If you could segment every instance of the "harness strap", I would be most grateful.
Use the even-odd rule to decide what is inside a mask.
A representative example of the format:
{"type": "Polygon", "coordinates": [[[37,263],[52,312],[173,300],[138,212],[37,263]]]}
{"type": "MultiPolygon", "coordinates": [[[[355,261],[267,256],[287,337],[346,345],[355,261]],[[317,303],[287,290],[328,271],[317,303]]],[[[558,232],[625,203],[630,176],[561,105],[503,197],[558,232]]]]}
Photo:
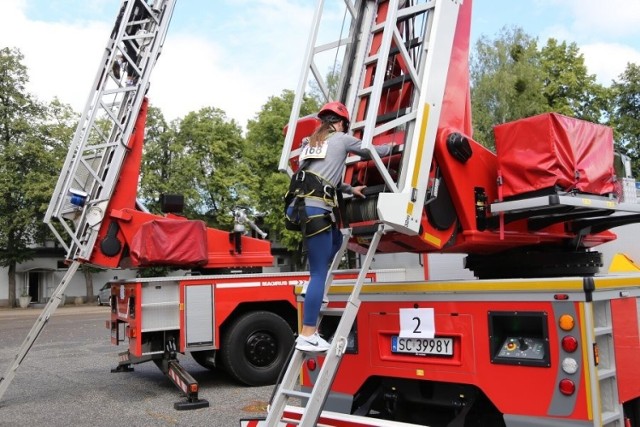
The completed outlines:
{"type": "Polygon", "coordinates": [[[301,170],[292,176],[288,192],[285,196],[285,202],[284,206],[285,214],[285,225],[286,229],[294,231],[301,231],[303,238],[303,253],[307,253],[307,238],[314,236],[334,226],[336,220],[331,211],[324,214],[308,216],[306,212],[305,198],[311,198],[320,199],[335,211],[338,205],[338,200],[341,196],[334,187],[329,184],[321,177],[309,171],[301,170]],[[288,208],[293,204],[294,209],[291,217],[287,214],[288,208]]]}

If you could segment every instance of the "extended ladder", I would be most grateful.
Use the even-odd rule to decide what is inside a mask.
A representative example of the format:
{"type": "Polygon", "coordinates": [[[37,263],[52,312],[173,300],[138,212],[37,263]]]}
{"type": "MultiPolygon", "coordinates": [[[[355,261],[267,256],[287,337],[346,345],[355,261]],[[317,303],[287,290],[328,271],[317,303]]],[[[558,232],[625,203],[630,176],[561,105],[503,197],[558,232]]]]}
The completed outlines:
{"type": "MultiPolygon", "coordinates": [[[[360,293],[385,227],[380,224],[373,236],[367,253],[361,266],[360,271],[344,309],[339,309],[341,313],[341,318],[335,331],[330,348],[327,352],[317,379],[310,393],[294,390],[305,358],[306,352],[295,349],[291,359],[280,383],[275,390],[269,409],[266,421],[267,427],[274,427],[279,424],[289,398],[300,398],[305,404],[299,425],[303,427],[312,427],[316,425],[347,346],[349,334],[353,325],[360,306],[360,293]]],[[[330,274],[325,285],[325,291],[333,279],[333,275],[346,249],[347,243],[351,235],[350,231],[344,234],[343,245],[336,255],[331,266],[330,274]]],[[[320,313],[331,314],[337,309],[325,309],[320,313]]]]}
{"type": "MultiPolygon", "coordinates": [[[[299,154],[300,141],[296,139],[296,129],[305,97],[311,92],[319,92],[325,99],[342,101],[351,113],[353,135],[361,139],[385,185],[385,192],[381,193],[376,211],[379,219],[399,232],[415,235],[419,230],[443,103],[457,24],[463,0],[318,0],[299,82],[296,91],[279,166],[291,176],[299,154]],[[395,138],[403,140],[395,142],[404,145],[402,164],[395,179],[373,147],[377,141],[388,142],[395,138]],[[344,10],[344,25],[335,38],[335,15],[344,10]],[[327,73],[324,69],[333,65],[333,70],[327,73]],[[325,25],[322,14],[329,16],[325,25]]],[[[460,103],[467,101],[461,91],[460,103]]]]}
{"type": "Polygon", "coordinates": [[[128,146],[148,85],[151,72],[161,51],[176,0],[153,0],[151,4],[144,0],[123,0],[122,4],[77,128],[61,173],[44,219],[67,252],[67,260],[73,261],[21,346],[13,362],[0,380],[0,400],[4,394],[17,370],[46,324],[57,308],[70,281],[82,262],[89,259],[124,159],[128,151],[128,146]],[[62,237],[61,232],[71,238],[70,244],[62,237]]]}
{"type": "Polygon", "coordinates": [[[155,0],[150,4],[145,0],[123,0],[122,4],[73,139],[66,159],[44,219],[67,252],[67,260],[88,260],[91,254],[124,160],[129,149],[128,144],[149,83],[149,77],[161,51],[176,0],[155,0]]]}

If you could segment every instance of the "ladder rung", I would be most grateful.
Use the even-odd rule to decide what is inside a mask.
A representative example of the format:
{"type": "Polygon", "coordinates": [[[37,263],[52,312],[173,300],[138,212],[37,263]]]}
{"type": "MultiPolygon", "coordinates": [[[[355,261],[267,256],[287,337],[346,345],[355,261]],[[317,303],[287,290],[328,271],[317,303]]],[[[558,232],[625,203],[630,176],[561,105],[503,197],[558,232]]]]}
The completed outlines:
{"type": "Polygon", "coordinates": [[[616,411],[606,411],[608,412],[603,412],[601,422],[602,420],[602,425],[605,426],[610,423],[614,423],[620,419],[620,413],[616,411]]]}
{"type": "Polygon", "coordinates": [[[284,390],[281,390],[282,394],[283,394],[289,397],[295,397],[303,399],[307,399],[311,397],[311,393],[294,390],[283,389],[284,390]]]}
{"type": "Polygon", "coordinates": [[[344,308],[340,308],[326,307],[327,308],[322,308],[320,312],[322,314],[320,315],[335,316],[340,316],[344,313],[345,309],[344,308]]]}
{"type": "Polygon", "coordinates": [[[598,368],[598,378],[599,380],[603,380],[612,377],[614,377],[616,373],[616,369],[612,368],[598,368]]]}
{"type": "Polygon", "coordinates": [[[594,331],[596,336],[602,336],[612,334],[612,327],[610,326],[605,326],[601,327],[596,327],[594,331]]]}

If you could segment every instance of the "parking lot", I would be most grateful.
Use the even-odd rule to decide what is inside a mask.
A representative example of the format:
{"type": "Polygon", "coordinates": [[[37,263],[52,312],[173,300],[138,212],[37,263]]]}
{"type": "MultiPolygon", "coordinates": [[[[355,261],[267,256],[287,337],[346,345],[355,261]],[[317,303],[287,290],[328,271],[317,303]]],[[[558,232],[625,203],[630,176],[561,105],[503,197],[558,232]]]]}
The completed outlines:
{"type": "MultiPolygon", "coordinates": [[[[185,399],[173,384],[152,362],[136,365],[133,373],[110,373],[111,369],[117,365],[117,354],[126,347],[112,345],[104,322],[109,318],[109,308],[89,305],[59,307],[26,357],[0,403],[0,426],[115,426],[239,426],[239,419],[265,415],[266,405],[273,387],[245,387],[234,382],[222,372],[209,371],[194,362],[189,355],[179,355],[180,362],[200,384],[200,398],[210,401],[210,407],[188,411],[178,411],[173,408],[173,403],[185,399]]],[[[43,309],[0,309],[0,374],[4,374],[12,362],[28,332],[43,309]]]]}

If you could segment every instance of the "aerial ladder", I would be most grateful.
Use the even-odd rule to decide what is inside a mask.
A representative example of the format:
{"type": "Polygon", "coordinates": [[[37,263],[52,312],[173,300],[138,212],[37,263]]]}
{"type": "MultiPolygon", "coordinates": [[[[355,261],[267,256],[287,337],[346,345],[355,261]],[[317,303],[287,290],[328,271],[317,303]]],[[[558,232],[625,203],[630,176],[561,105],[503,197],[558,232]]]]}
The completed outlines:
{"type": "MultiPolygon", "coordinates": [[[[141,156],[141,149],[130,155],[131,147],[142,142],[133,140],[142,136],[147,106],[145,96],[148,89],[151,73],[160,55],[176,0],[123,0],[113,29],[106,46],[97,72],[44,219],[67,253],[68,270],[52,294],[45,307],[22,344],[13,362],[0,379],[0,400],[7,389],[20,365],[60,303],[65,290],[76,271],[84,263],[95,262],[95,248],[104,218],[118,180],[128,172],[126,166],[132,157],[141,156]]],[[[135,195],[135,185],[131,190],[135,195]]]]}
{"type": "MultiPolygon", "coordinates": [[[[322,15],[330,9],[320,0],[317,4],[302,72],[288,125],[279,169],[291,175],[297,167],[301,138],[309,134],[318,123],[315,117],[300,118],[299,112],[310,71],[325,100],[342,100],[351,113],[353,134],[361,139],[363,148],[368,151],[372,173],[379,177],[377,211],[376,218],[364,226],[353,224],[342,229],[345,241],[342,250],[336,254],[325,288],[331,287],[332,272],[340,261],[353,234],[365,248],[359,251],[365,255],[360,267],[361,271],[344,309],[323,309],[320,321],[324,315],[341,316],[315,386],[310,393],[297,391],[295,385],[306,356],[304,352],[295,349],[288,367],[274,393],[266,420],[266,426],[276,426],[281,419],[290,398],[300,399],[303,403],[300,426],[316,426],[347,345],[347,338],[358,311],[360,290],[383,235],[391,232],[412,235],[419,234],[430,169],[458,16],[461,2],[408,2],[396,0],[376,1],[344,1],[346,35],[334,40],[320,42],[322,15]],[[334,66],[343,68],[336,91],[327,80],[335,76],[334,70],[325,76],[320,69],[328,51],[335,58],[342,54],[342,62],[334,66]],[[402,147],[387,158],[380,158],[373,145],[391,143],[402,147]],[[398,171],[401,156],[405,160],[398,171]]],[[[361,159],[354,157],[347,159],[347,164],[354,164],[361,159]]]]}

